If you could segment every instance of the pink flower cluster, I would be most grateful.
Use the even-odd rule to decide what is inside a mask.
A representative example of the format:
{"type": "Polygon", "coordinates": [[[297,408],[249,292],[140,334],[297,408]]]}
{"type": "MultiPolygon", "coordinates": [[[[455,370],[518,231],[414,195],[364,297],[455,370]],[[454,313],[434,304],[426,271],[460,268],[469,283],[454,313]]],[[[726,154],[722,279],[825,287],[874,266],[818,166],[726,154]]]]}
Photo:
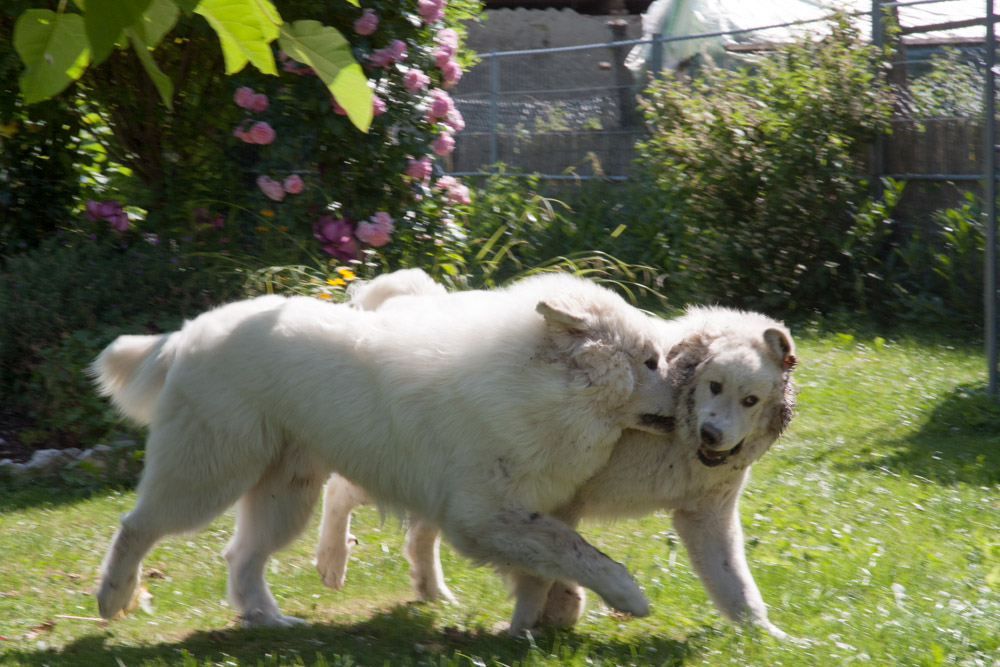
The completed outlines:
{"type": "Polygon", "coordinates": [[[313,223],[313,230],[314,238],[321,244],[321,248],[326,252],[343,261],[349,261],[357,258],[361,249],[353,235],[353,226],[347,218],[333,219],[331,215],[325,213],[313,223]]]}
{"type": "Polygon", "coordinates": [[[447,0],[418,0],[417,9],[425,25],[429,25],[435,23],[443,18],[447,0]]]}
{"type": "Polygon", "coordinates": [[[430,83],[430,78],[427,74],[416,68],[412,68],[407,70],[403,78],[404,86],[409,92],[416,92],[427,88],[430,83]]]}
{"type": "Polygon", "coordinates": [[[301,193],[304,189],[304,183],[300,176],[296,174],[292,174],[287,177],[281,182],[275,180],[265,175],[260,175],[256,180],[257,185],[266,196],[275,201],[282,201],[286,194],[296,194],[301,193]]]}
{"type": "Polygon", "coordinates": [[[276,137],[276,132],[267,122],[261,121],[253,122],[249,119],[246,119],[233,130],[233,136],[240,139],[246,143],[264,145],[272,143],[276,137]]]}
{"type": "Polygon", "coordinates": [[[88,200],[85,206],[85,211],[87,219],[92,222],[102,219],[108,221],[113,228],[120,232],[126,231],[129,226],[129,221],[128,216],[120,203],[114,200],[106,200],[99,202],[92,200],[88,200]]]}
{"type": "Polygon", "coordinates": [[[429,94],[428,110],[425,115],[425,119],[431,126],[441,121],[454,132],[459,132],[466,127],[464,119],[455,105],[453,100],[447,92],[441,89],[432,89],[429,94]]]}
{"type": "Polygon", "coordinates": [[[428,155],[418,159],[410,159],[404,173],[405,175],[418,181],[422,181],[429,177],[432,171],[432,159],[428,155]]]}
{"type": "MultiPolygon", "coordinates": [[[[245,119],[233,129],[233,136],[247,143],[265,145],[272,143],[276,137],[276,132],[267,122],[245,119]]],[[[244,86],[236,90],[234,96],[234,102],[240,107],[256,113],[264,112],[269,106],[268,97],[262,93],[255,93],[251,88],[244,86]]]]}
{"type": "Polygon", "coordinates": [[[456,204],[471,204],[471,199],[468,187],[460,183],[454,176],[443,176],[436,182],[435,187],[445,192],[446,195],[450,202],[456,204]]]}
{"type": "Polygon", "coordinates": [[[394,228],[392,219],[386,212],[380,211],[374,214],[371,219],[360,222],[357,227],[356,234],[357,238],[366,243],[374,247],[380,247],[386,245],[389,241],[394,228]]]}
{"type": "Polygon", "coordinates": [[[256,93],[249,87],[244,86],[237,89],[234,95],[234,102],[240,107],[256,113],[264,112],[269,107],[269,99],[264,93],[256,93]]]}
{"type": "Polygon", "coordinates": [[[463,72],[460,66],[454,58],[458,49],[458,33],[449,27],[438,31],[435,37],[437,45],[433,53],[437,66],[441,69],[443,86],[450,87],[461,79],[463,72]]]}
{"type": "Polygon", "coordinates": [[[372,34],[377,29],[379,22],[378,17],[373,9],[364,9],[361,17],[355,20],[353,26],[355,31],[358,35],[365,36],[372,34]]]}
{"type": "Polygon", "coordinates": [[[373,67],[387,68],[394,63],[399,62],[405,59],[407,54],[407,47],[405,42],[395,39],[390,42],[388,46],[374,51],[369,58],[369,62],[373,67]]]}

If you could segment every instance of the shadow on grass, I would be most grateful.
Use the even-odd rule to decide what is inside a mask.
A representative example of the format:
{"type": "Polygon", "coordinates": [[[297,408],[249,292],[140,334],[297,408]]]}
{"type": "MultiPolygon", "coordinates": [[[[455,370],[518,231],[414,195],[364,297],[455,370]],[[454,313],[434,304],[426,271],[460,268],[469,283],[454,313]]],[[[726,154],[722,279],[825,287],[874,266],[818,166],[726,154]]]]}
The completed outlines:
{"type": "Polygon", "coordinates": [[[132,483],[121,481],[97,481],[83,485],[76,480],[53,476],[48,478],[23,482],[7,480],[0,481],[0,514],[44,506],[57,507],[79,503],[95,497],[102,497],[117,491],[127,491],[134,487],[132,483]]]}
{"type": "Polygon", "coordinates": [[[534,657],[554,656],[562,663],[588,664],[597,663],[620,664],[623,660],[667,666],[680,665],[693,653],[687,643],[661,637],[650,637],[642,639],[643,649],[623,640],[604,641],[570,631],[556,631],[528,640],[480,628],[473,631],[435,627],[436,615],[417,602],[398,606],[364,621],[348,625],[320,624],[284,629],[234,629],[198,631],[178,641],[134,646],[108,645],[108,634],[92,634],[78,639],[60,650],[10,651],[5,658],[32,666],[74,667],[88,665],[201,665],[207,662],[223,664],[229,661],[244,665],[318,665],[369,665],[429,663],[439,665],[510,664],[528,662],[534,657]]]}
{"type": "Polygon", "coordinates": [[[988,395],[981,387],[964,385],[956,388],[944,397],[933,409],[920,429],[904,439],[886,442],[884,447],[895,451],[889,456],[844,466],[869,470],[884,469],[897,473],[922,477],[938,483],[948,484],[963,483],[978,485],[990,485],[1000,482],[1000,398],[988,395]]]}

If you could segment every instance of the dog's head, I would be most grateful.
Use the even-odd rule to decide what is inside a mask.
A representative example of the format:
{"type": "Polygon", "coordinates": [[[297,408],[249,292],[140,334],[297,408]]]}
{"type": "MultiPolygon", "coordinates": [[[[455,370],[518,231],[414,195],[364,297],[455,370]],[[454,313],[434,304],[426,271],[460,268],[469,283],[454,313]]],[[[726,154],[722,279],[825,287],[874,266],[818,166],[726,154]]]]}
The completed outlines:
{"type": "Polygon", "coordinates": [[[540,300],[535,308],[545,320],[547,332],[542,354],[550,361],[568,366],[571,379],[577,386],[589,388],[620,427],[636,429],[661,434],[674,430],[674,383],[670,377],[665,359],[665,345],[658,338],[653,319],[622,302],[609,309],[608,304],[594,303],[573,304],[554,300],[540,300]]]}
{"type": "Polygon", "coordinates": [[[678,415],[683,443],[690,443],[699,461],[707,467],[717,467],[731,461],[737,466],[746,467],[762,456],[791,421],[794,393],[790,374],[796,363],[794,345],[787,329],[778,323],[756,314],[711,309],[712,318],[716,319],[728,312],[733,318],[727,327],[720,329],[709,327],[698,329],[669,352],[668,360],[677,381],[678,415]]]}

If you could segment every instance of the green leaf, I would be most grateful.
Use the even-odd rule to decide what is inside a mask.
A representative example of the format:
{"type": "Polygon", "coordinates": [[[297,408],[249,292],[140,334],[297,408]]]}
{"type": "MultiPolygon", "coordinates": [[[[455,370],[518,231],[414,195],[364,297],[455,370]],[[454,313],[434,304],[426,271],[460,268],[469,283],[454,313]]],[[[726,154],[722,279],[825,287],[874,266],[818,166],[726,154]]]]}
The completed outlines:
{"type": "Polygon", "coordinates": [[[91,61],[93,65],[99,64],[107,58],[126,27],[140,21],[150,4],[151,0],[87,0],[84,16],[87,36],[92,50],[91,61]]]}
{"type": "Polygon", "coordinates": [[[148,49],[145,44],[139,29],[132,27],[124,29],[140,61],[156,87],[166,107],[172,111],[173,85],[169,77],[160,69],[152,58],[148,49]]]}
{"type": "Polygon", "coordinates": [[[30,104],[53,97],[82,75],[89,62],[89,50],[83,17],[78,14],[59,14],[43,9],[27,9],[16,21],[13,33],[13,44],[26,67],[19,80],[20,89],[26,103],[30,104]]]}
{"type": "Polygon", "coordinates": [[[360,66],[354,59],[348,42],[339,31],[312,20],[301,20],[290,24],[282,25],[279,41],[282,49],[291,57],[312,67],[337,101],[346,111],[351,122],[363,132],[367,132],[372,122],[372,97],[366,78],[360,66]]]}
{"type": "Polygon", "coordinates": [[[276,75],[277,71],[270,44],[278,37],[278,29],[281,19],[270,0],[202,0],[194,11],[205,18],[218,35],[222,47],[227,75],[239,72],[249,61],[263,73],[276,75]]]}
{"type": "Polygon", "coordinates": [[[159,45],[165,35],[171,31],[176,24],[180,13],[174,0],[152,0],[151,4],[141,18],[141,22],[145,36],[144,40],[147,48],[154,49],[159,45]]]}
{"type": "Polygon", "coordinates": [[[199,0],[174,0],[175,4],[187,15],[191,15],[195,10],[199,3],[199,0]]]}

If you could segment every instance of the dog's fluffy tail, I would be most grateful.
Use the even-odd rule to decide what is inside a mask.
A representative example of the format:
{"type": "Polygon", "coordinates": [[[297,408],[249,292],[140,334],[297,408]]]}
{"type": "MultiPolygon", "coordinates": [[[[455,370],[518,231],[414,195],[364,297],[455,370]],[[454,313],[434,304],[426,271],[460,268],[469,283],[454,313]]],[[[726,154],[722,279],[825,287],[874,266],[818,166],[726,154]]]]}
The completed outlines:
{"type": "Polygon", "coordinates": [[[164,347],[170,334],[157,335],[125,335],[119,337],[104,349],[87,370],[94,379],[101,395],[110,396],[116,407],[128,417],[141,425],[149,425],[153,405],[163,386],[170,363],[169,355],[165,352],[164,347]]]}
{"type": "Polygon", "coordinates": [[[398,296],[442,295],[446,294],[445,288],[436,282],[423,270],[417,268],[400,270],[381,275],[368,282],[352,284],[348,292],[349,302],[353,307],[362,310],[374,311],[381,307],[383,303],[391,298],[398,296]]]}

